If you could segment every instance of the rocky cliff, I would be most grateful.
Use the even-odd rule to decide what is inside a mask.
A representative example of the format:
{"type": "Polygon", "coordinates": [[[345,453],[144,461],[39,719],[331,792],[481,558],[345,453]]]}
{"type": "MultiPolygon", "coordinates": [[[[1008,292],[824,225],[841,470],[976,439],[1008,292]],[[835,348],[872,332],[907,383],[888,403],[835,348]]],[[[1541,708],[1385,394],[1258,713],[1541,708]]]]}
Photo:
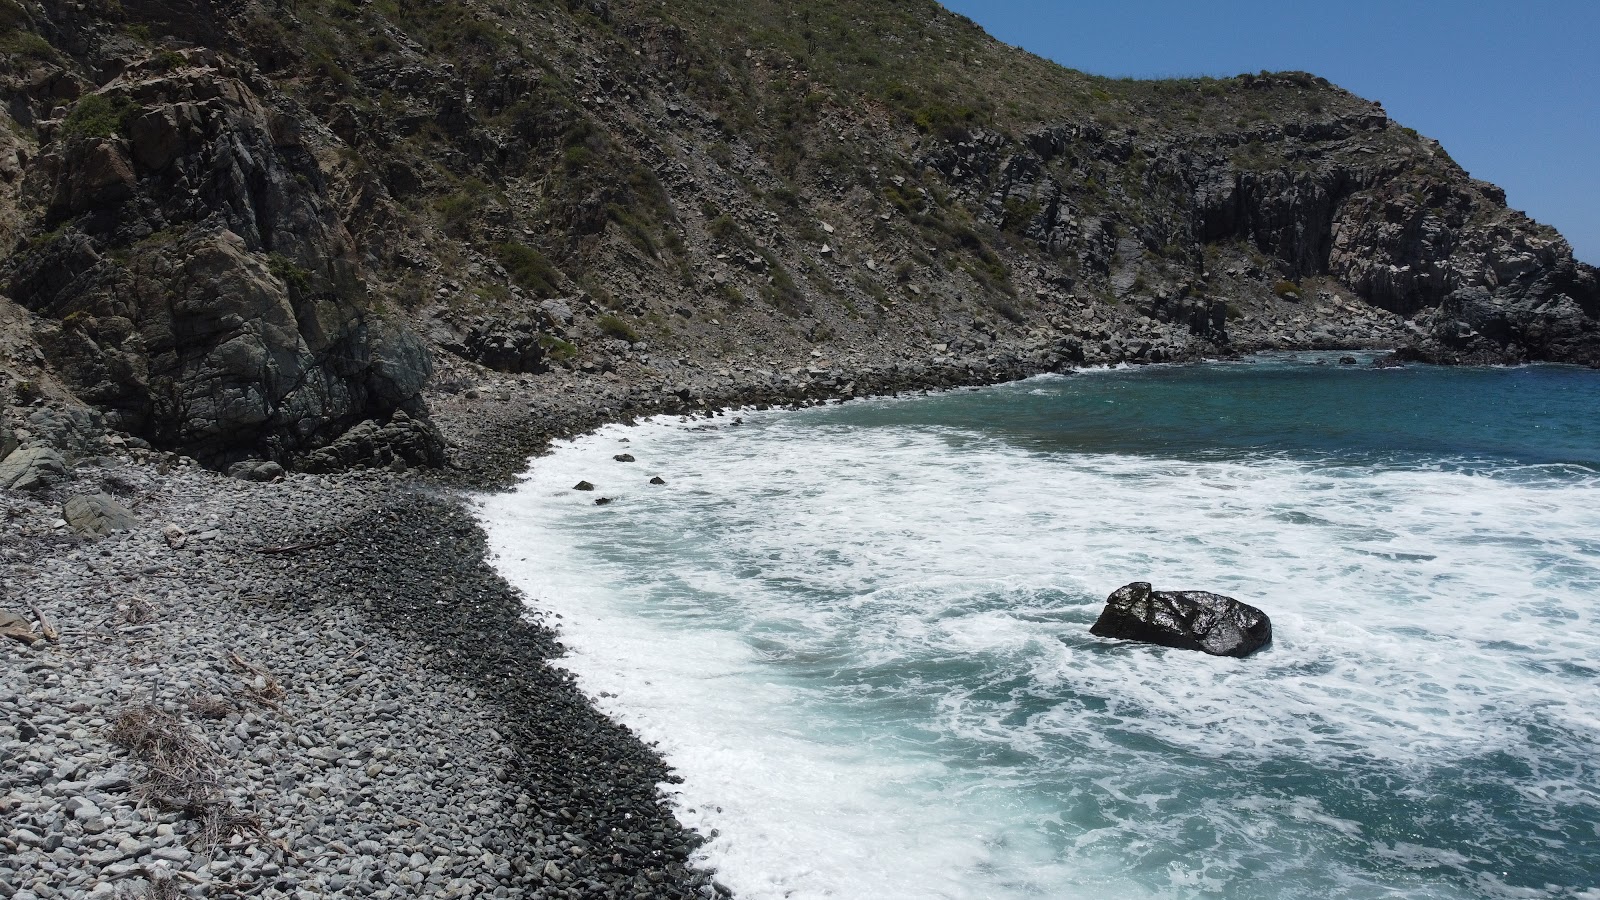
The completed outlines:
{"type": "Polygon", "coordinates": [[[838,390],[853,374],[816,361],[873,358],[891,365],[985,365],[1003,353],[1034,371],[1088,362],[1159,361],[1270,347],[1409,346],[1418,357],[1448,362],[1547,360],[1600,365],[1600,280],[1553,231],[1506,207],[1502,191],[1467,176],[1440,147],[1327,81],[1300,73],[1152,82],[1107,80],[1064,69],[998,43],[927,0],[814,4],[543,0],[425,4],[339,0],[121,1],[0,0],[0,226],[4,367],[11,394],[93,404],[112,427],[220,467],[254,455],[314,469],[377,461],[439,463],[443,444],[428,419],[424,393],[463,389],[495,371],[533,380],[553,370],[650,386],[623,409],[676,409],[720,376],[787,370],[794,395],[838,390]]]}

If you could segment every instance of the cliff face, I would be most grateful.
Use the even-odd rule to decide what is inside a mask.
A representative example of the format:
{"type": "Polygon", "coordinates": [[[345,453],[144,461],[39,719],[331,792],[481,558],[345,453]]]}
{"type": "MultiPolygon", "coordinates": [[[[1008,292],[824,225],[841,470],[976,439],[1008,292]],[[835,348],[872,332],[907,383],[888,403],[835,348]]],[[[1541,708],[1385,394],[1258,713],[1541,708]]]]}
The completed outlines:
{"type": "Polygon", "coordinates": [[[1411,346],[1439,361],[1555,360],[1600,365],[1600,281],[1554,232],[1507,208],[1500,190],[1469,178],[1439,147],[1326,81],[1299,73],[1161,82],[1112,81],[1071,72],[1002,45],[926,0],[855,4],[556,2],[413,4],[327,0],[158,3],[1,0],[0,239],[10,250],[0,273],[5,299],[9,379],[67,393],[106,410],[113,425],[218,465],[255,454],[331,467],[361,457],[336,441],[357,423],[395,445],[372,452],[426,464],[440,455],[420,397],[435,362],[461,377],[477,366],[532,375],[552,368],[671,379],[674,366],[762,355],[780,363],[872,352],[906,357],[1011,346],[1035,350],[1039,366],[1173,358],[1271,346],[1411,346]]]}
{"type": "Polygon", "coordinates": [[[116,120],[113,134],[79,117],[41,124],[44,148],[28,167],[22,194],[36,200],[33,235],[9,265],[11,296],[45,318],[37,335],[56,371],[77,396],[112,413],[111,424],[208,462],[223,463],[262,453],[282,458],[326,443],[360,420],[415,405],[431,363],[420,341],[373,311],[357,275],[351,238],[332,208],[320,168],[299,136],[299,122],[265,106],[243,76],[210,51],[185,51],[157,61],[141,60],[76,101],[75,110],[95,109],[116,120]]]}

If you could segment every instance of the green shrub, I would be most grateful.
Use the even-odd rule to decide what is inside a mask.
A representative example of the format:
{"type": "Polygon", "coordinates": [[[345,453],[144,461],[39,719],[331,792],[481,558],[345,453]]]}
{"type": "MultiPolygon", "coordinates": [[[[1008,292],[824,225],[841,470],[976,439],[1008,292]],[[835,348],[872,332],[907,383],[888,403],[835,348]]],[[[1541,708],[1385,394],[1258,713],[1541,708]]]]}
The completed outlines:
{"type": "Polygon", "coordinates": [[[559,362],[566,362],[576,358],[578,350],[575,345],[557,336],[546,334],[540,336],[538,343],[549,359],[559,362]]]}
{"type": "Polygon", "coordinates": [[[90,94],[79,100],[66,117],[61,130],[62,136],[68,139],[102,139],[111,137],[122,132],[132,114],[137,110],[137,106],[125,98],[113,99],[103,94],[90,94]]]}
{"type": "Polygon", "coordinates": [[[1301,290],[1300,285],[1293,281],[1287,280],[1280,280],[1273,286],[1273,293],[1282,299],[1299,299],[1301,295],[1301,290]]]}
{"type": "Polygon", "coordinates": [[[746,248],[751,246],[751,242],[735,220],[730,215],[724,214],[716,217],[707,223],[707,228],[711,235],[717,240],[730,247],[739,248],[746,248]]]}
{"type": "Polygon", "coordinates": [[[536,249],[519,243],[509,242],[495,245],[494,252],[499,262],[518,285],[542,297],[550,297],[557,293],[561,277],[559,273],[546,257],[536,249]]]}
{"type": "Polygon", "coordinates": [[[5,38],[1,44],[8,54],[41,61],[54,61],[57,57],[57,52],[47,39],[35,33],[23,31],[19,31],[5,38]]]}
{"type": "Polygon", "coordinates": [[[457,190],[437,202],[437,211],[447,231],[459,237],[470,231],[472,223],[477,219],[484,205],[485,196],[490,189],[486,183],[476,177],[463,180],[457,190]]]}
{"type": "Polygon", "coordinates": [[[647,223],[632,212],[618,204],[610,204],[607,208],[608,218],[622,229],[623,233],[636,247],[647,255],[653,257],[657,256],[660,248],[652,229],[647,223]]]}
{"type": "Polygon", "coordinates": [[[173,71],[185,65],[186,61],[182,55],[172,50],[164,50],[153,57],[151,61],[152,68],[160,72],[168,72],[173,71]]]}
{"type": "Polygon", "coordinates": [[[287,286],[292,297],[304,296],[310,289],[311,273],[281,253],[270,253],[267,258],[268,270],[287,286]]]}
{"type": "Polygon", "coordinates": [[[631,343],[638,342],[640,337],[637,331],[625,320],[613,313],[607,313],[600,316],[597,320],[598,325],[604,333],[612,337],[626,340],[631,343]]]}

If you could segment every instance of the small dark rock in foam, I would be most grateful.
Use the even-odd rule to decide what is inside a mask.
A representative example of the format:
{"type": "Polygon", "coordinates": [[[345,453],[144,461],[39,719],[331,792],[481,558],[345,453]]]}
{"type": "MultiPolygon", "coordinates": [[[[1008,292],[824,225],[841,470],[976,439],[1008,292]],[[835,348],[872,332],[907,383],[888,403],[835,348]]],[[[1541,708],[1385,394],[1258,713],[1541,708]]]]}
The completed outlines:
{"type": "Polygon", "coordinates": [[[1154,591],[1148,582],[1135,582],[1118,589],[1108,597],[1106,608],[1090,630],[1096,636],[1133,640],[1181,649],[1194,650],[1220,656],[1245,657],[1271,642],[1270,618],[1261,610],[1228,597],[1204,591],[1154,591]]]}
{"type": "Polygon", "coordinates": [[[595,486],[590,482],[586,480],[580,480],[573,488],[573,490],[580,491],[591,491],[595,490],[595,486]]]}
{"type": "Polygon", "coordinates": [[[600,497],[595,499],[594,503],[598,506],[602,506],[607,505],[613,502],[612,498],[606,497],[600,497]]]}
{"type": "Polygon", "coordinates": [[[656,476],[651,479],[649,483],[652,485],[665,485],[666,483],[664,479],[659,476],[656,476]]]}
{"type": "Polygon", "coordinates": [[[622,454],[618,454],[613,457],[614,461],[628,463],[635,462],[635,458],[632,454],[624,453],[622,454]]]}

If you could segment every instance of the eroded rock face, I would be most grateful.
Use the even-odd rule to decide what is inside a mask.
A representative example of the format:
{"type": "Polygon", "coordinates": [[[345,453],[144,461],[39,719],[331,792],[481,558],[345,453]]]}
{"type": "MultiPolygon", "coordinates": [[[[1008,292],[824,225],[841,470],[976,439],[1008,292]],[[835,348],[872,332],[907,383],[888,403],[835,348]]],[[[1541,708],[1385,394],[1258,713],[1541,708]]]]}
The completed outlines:
{"type": "Polygon", "coordinates": [[[80,397],[108,411],[110,425],[215,466],[262,454],[285,462],[329,444],[355,424],[406,410],[427,427],[420,391],[432,368],[421,340],[384,320],[369,304],[357,273],[350,237],[334,212],[322,172],[289,117],[263,101],[249,79],[208,51],[190,51],[175,71],[133,68],[95,94],[123,113],[119,133],[108,137],[72,135],[62,128],[29,175],[31,191],[47,199],[34,230],[56,236],[29,249],[7,267],[12,297],[57,322],[38,335],[52,363],[80,397]]]}
{"type": "Polygon", "coordinates": [[[1258,609],[1228,597],[1204,591],[1155,591],[1149,583],[1135,581],[1108,596],[1106,608],[1090,630],[1096,636],[1133,640],[1181,649],[1194,650],[1218,656],[1245,657],[1271,642],[1271,623],[1266,614],[1258,609]]]}

